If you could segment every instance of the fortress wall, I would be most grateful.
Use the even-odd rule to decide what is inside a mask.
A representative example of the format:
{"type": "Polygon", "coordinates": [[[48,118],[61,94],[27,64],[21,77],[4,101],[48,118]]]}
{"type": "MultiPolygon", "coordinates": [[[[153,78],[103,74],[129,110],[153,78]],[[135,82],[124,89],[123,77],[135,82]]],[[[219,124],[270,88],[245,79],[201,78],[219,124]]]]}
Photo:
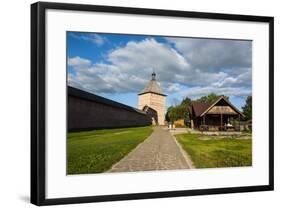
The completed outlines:
{"type": "Polygon", "coordinates": [[[68,86],[68,125],[68,130],[91,129],[119,128],[126,127],[131,127],[151,125],[152,123],[151,117],[140,111],[131,107],[108,99],[76,89],[68,86]]]}

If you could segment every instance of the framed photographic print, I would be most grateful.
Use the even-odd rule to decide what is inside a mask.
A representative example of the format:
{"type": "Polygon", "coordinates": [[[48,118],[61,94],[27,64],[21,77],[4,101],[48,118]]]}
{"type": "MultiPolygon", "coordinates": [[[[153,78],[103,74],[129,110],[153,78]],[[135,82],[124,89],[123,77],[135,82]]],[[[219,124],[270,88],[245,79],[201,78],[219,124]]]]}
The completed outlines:
{"type": "Polygon", "coordinates": [[[198,195],[273,190],[273,57],[273,17],[164,10],[40,2],[31,5],[31,203],[38,205],[109,201],[198,195]]]}

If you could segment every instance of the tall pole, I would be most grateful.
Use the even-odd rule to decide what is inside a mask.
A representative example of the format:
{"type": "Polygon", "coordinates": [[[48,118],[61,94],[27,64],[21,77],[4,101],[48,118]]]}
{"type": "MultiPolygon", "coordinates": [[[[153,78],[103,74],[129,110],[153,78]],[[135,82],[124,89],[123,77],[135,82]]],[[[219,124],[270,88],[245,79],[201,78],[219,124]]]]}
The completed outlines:
{"type": "Polygon", "coordinates": [[[221,116],[221,120],[220,125],[221,123],[220,127],[221,125],[221,131],[222,129],[222,119],[223,121],[222,113],[220,114],[221,116]]]}
{"type": "Polygon", "coordinates": [[[239,125],[239,132],[240,130],[240,113],[239,116],[239,121],[238,119],[239,123],[238,121],[239,125]]]}
{"type": "Polygon", "coordinates": [[[203,117],[203,125],[205,125],[205,114],[203,117]]]}

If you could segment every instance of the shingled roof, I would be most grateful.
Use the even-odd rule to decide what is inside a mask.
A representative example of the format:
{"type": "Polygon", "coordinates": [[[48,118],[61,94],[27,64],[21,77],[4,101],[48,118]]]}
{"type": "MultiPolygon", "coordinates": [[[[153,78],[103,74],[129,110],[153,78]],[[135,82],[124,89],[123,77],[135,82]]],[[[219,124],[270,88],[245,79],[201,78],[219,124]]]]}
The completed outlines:
{"type": "Polygon", "coordinates": [[[70,86],[68,86],[68,96],[76,97],[81,99],[95,102],[114,107],[123,109],[129,111],[135,112],[146,115],[146,113],[145,112],[127,105],[111,100],[104,97],[99,96],[89,92],[84,91],[80,89],[75,88],[70,86]]]}
{"type": "Polygon", "coordinates": [[[152,76],[152,78],[145,87],[139,94],[139,95],[147,93],[153,93],[161,95],[166,96],[161,89],[158,83],[157,82],[155,76],[156,78],[156,74],[153,71],[152,76]]]}
{"type": "Polygon", "coordinates": [[[192,102],[192,106],[196,117],[200,116],[203,112],[207,110],[212,104],[213,103],[208,103],[196,102],[192,102]]]}

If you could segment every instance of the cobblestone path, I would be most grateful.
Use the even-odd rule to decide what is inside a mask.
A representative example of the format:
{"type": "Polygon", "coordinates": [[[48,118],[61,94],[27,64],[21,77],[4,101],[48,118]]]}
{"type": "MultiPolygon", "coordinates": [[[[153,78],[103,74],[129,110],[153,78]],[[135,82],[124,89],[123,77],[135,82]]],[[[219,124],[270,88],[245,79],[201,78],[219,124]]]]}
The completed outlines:
{"type": "Polygon", "coordinates": [[[167,130],[162,129],[162,127],[155,127],[154,131],[144,142],[139,145],[132,151],[126,156],[113,166],[109,172],[122,172],[137,171],[160,170],[166,170],[185,169],[190,168],[190,166],[184,155],[172,136],[167,130]]]}

